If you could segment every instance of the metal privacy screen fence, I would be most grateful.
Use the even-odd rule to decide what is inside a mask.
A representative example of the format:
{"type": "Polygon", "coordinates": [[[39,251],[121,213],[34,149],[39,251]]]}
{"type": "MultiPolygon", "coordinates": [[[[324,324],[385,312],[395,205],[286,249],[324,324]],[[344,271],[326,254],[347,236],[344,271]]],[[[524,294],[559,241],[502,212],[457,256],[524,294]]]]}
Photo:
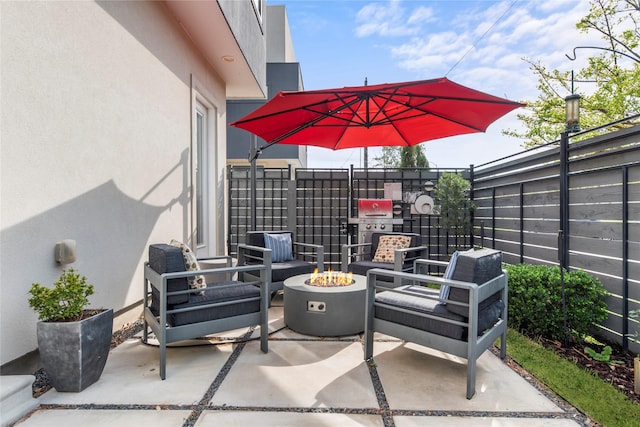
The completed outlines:
{"type": "MultiPolygon", "coordinates": [[[[409,170],[385,169],[296,169],[271,169],[259,167],[257,171],[257,230],[293,230],[298,242],[320,244],[324,246],[326,267],[337,271],[340,267],[340,254],[342,245],[355,241],[357,229],[348,224],[348,219],[357,216],[357,199],[385,199],[385,184],[398,184],[401,189],[401,198],[412,199],[425,192],[424,187],[425,182],[436,184],[439,177],[445,172],[460,172],[465,179],[470,180],[471,169],[413,169],[409,170]]],[[[394,206],[399,207],[396,217],[402,219],[402,223],[394,225],[392,231],[420,233],[423,237],[423,244],[428,246],[433,257],[446,260],[449,253],[457,247],[470,247],[473,234],[470,227],[460,237],[451,236],[439,226],[439,216],[411,213],[411,203],[394,199],[394,206]]],[[[230,254],[235,255],[238,243],[244,243],[244,237],[250,226],[250,167],[229,166],[228,173],[230,208],[229,212],[228,249],[230,254]]]]}
{"type": "MultiPolygon", "coordinates": [[[[490,163],[466,169],[311,169],[258,169],[257,190],[257,230],[293,230],[297,241],[324,245],[326,268],[340,269],[341,245],[356,242],[357,230],[348,223],[348,219],[357,216],[357,200],[384,198],[390,184],[400,189],[400,200],[394,200],[396,216],[402,223],[393,225],[393,231],[420,233],[432,259],[447,260],[454,249],[476,246],[489,247],[503,251],[505,262],[558,265],[558,231],[560,227],[560,149],[556,143],[490,163]],[[435,185],[444,172],[458,172],[471,183],[470,197],[476,208],[467,213],[471,226],[459,236],[452,236],[441,227],[439,215],[414,213],[410,203],[418,194],[434,194],[425,190],[425,183],[430,182],[435,185]]],[[[581,269],[599,278],[609,293],[607,300],[610,314],[600,327],[599,334],[635,352],[640,352],[640,344],[628,335],[640,329],[640,324],[628,316],[630,310],[640,309],[640,125],[630,128],[570,143],[568,147],[568,201],[568,229],[566,233],[566,268],[581,269]]],[[[228,251],[234,256],[250,225],[250,167],[229,166],[229,208],[228,251]]]]}

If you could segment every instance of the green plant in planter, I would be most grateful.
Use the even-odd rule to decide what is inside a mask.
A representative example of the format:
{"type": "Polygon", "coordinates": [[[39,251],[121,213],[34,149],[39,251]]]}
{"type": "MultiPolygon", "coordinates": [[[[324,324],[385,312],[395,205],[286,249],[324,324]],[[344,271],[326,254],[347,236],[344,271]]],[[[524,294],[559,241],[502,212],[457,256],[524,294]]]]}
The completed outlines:
{"type": "Polygon", "coordinates": [[[87,283],[87,278],[81,275],[73,269],[64,270],[51,289],[34,282],[29,292],[29,304],[37,313],[40,320],[37,324],[37,340],[41,364],[55,389],[61,392],[79,392],[97,381],[100,377],[105,366],[109,351],[112,336],[113,316],[113,309],[85,309],[89,302],[88,297],[94,293],[94,286],[87,283]]]}
{"type": "Polygon", "coordinates": [[[77,273],[72,267],[63,271],[59,279],[54,283],[54,287],[50,288],[43,286],[38,283],[33,283],[29,292],[30,296],[28,303],[37,313],[40,321],[76,321],[81,319],[83,311],[89,303],[88,297],[94,293],[94,289],[93,285],[87,283],[87,278],[77,273]]]}

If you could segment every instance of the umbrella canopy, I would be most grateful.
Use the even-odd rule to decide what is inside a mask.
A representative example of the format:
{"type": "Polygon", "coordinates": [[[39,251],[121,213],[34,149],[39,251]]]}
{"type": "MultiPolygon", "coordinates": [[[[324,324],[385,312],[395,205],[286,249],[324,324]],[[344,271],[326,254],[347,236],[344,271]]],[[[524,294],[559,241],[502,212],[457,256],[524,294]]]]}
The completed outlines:
{"type": "Polygon", "coordinates": [[[317,146],[336,150],[340,149],[381,146],[412,146],[426,141],[456,135],[485,131],[491,123],[522,104],[494,96],[460,85],[445,78],[429,80],[309,91],[280,92],[262,106],[246,116],[230,124],[253,133],[266,141],[268,146],[276,143],[317,146]]]}

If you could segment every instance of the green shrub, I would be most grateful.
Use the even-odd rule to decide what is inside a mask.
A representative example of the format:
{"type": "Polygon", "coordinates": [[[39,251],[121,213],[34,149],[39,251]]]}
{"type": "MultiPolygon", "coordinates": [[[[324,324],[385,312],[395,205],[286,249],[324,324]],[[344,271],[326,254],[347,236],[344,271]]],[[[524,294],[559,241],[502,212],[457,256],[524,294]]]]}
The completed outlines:
{"type": "MultiPolygon", "coordinates": [[[[519,264],[506,266],[509,276],[509,307],[508,320],[509,326],[529,336],[541,336],[552,339],[561,340],[564,336],[561,275],[560,268],[542,265],[519,264]]],[[[591,332],[593,328],[607,317],[607,306],[605,302],[606,290],[598,279],[580,270],[564,271],[565,294],[568,336],[579,340],[591,332]]]]}
{"type": "Polygon", "coordinates": [[[81,276],[72,268],[63,271],[60,277],[54,284],[54,288],[49,288],[34,282],[29,292],[31,296],[28,301],[30,306],[38,313],[39,320],[48,321],[73,321],[79,319],[83,310],[89,303],[88,296],[94,293],[93,285],[86,283],[87,279],[85,276],[81,276]]]}

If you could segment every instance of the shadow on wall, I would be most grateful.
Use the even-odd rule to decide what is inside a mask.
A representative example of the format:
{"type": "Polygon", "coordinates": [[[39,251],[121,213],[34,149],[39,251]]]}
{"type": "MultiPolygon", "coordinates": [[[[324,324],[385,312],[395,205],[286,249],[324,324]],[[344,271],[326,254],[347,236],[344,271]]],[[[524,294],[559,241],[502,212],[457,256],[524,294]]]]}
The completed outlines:
{"type": "Polygon", "coordinates": [[[105,11],[161,62],[179,78],[186,86],[190,86],[188,61],[184,61],[183,56],[176,53],[191,45],[181,27],[174,32],[166,31],[167,27],[177,27],[178,23],[164,2],[128,2],[99,1],[95,3],[105,11]],[[142,15],[148,17],[143,21],[139,20],[142,15]]]}
{"type": "Polygon", "coordinates": [[[2,365],[37,348],[35,333],[36,314],[28,306],[28,293],[31,283],[38,282],[49,287],[57,279],[63,267],[54,261],[54,244],[66,238],[77,240],[77,261],[67,266],[79,270],[95,287],[95,293],[90,299],[92,307],[109,307],[117,311],[140,300],[142,296],[142,270],[150,237],[162,214],[168,212],[167,224],[174,224],[174,231],[163,228],[158,232],[178,233],[188,214],[188,150],[184,150],[177,164],[169,171],[138,201],[121,192],[112,179],[88,192],[14,226],[2,230],[0,241],[2,247],[0,300],[1,308],[0,312],[2,365]],[[182,190],[176,197],[169,200],[161,195],[174,191],[179,184],[182,190]],[[165,200],[165,205],[157,206],[146,203],[145,199],[165,200]],[[173,183],[171,188],[165,183],[171,174],[173,183]],[[175,172],[180,173],[179,181],[175,179],[175,172]],[[177,210],[171,210],[176,205],[181,207],[177,210]]]}

